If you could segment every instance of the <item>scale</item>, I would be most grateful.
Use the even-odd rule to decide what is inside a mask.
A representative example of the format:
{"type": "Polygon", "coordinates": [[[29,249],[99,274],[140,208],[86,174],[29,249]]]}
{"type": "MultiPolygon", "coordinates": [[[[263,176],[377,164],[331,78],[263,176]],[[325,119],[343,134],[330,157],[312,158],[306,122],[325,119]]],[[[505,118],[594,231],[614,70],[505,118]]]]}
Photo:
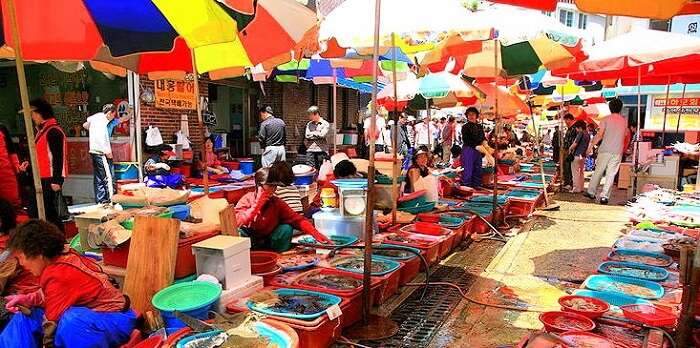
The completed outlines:
{"type": "Polygon", "coordinates": [[[365,215],[366,207],[367,191],[363,188],[339,188],[339,208],[341,216],[361,216],[365,215]]]}

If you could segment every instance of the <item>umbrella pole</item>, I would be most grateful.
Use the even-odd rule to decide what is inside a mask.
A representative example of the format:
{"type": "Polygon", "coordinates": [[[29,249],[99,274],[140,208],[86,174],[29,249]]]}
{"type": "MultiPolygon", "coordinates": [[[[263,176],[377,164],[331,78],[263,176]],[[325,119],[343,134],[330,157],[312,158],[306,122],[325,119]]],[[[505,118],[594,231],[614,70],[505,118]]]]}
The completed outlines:
{"type": "Polygon", "coordinates": [[[133,123],[135,126],[135,159],[138,163],[138,168],[139,182],[143,182],[143,168],[142,164],[143,162],[142,135],[141,110],[140,87],[140,76],[135,72],[128,72],[130,73],[133,85],[133,95],[134,118],[133,123]]]}
{"type": "Polygon", "coordinates": [[[206,160],[206,148],[205,150],[206,138],[205,136],[206,132],[206,127],[203,122],[202,116],[202,112],[200,103],[199,88],[199,82],[196,64],[195,52],[194,49],[191,49],[192,64],[193,70],[194,87],[195,99],[195,106],[198,118],[198,122],[202,132],[202,150],[201,148],[202,157],[201,155],[203,181],[204,189],[204,195],[208,197],[209,191],[208,168],[206,160]]]}
{"type": "Polygon", "coordinates": [[[332,67],[333,71],[333,111],[332,109],[333,115],[333,130],[332,134],[333,148],[333,154],[337,153],[337,133],[338,129],[337,122],[338,122],[337,113],[337,69],[332,67]]]}
{"type": "Polygon", "coordinates": [[[376,118],[378,114],[377,105],[378,81],[378,68],[380,25],[381,11],[381,0],[375,0],[374,36],[373,59],[373,72],[372,99],[369,130],[369,151],[368,180],[366,212],[364,239],[365,248],[364,253],[363,289],[362,296],[363,322],[366,326],[369,322],[371,313],[371,274],[372,252],[374,208],[374,198],[375,160],[375,148],[376,140],[373,133],[376,131],[376,118]]]}
{"type": "Polygon", "coordinates": [[[679,108],[677,121],[676,132],[677,133],[679,133],[679,129],[681,120],[682,113],[683,101],[685,98],[687,84],[684,84],[681,97],[681,104],[679,108]]]}
{"type": "MultiPolygon", "coordinates": [[[[548,195],[547,189],[547,185],[543,166],[542,153],[544,151],[538,151],[539,156],[538,160],[543,187],[544,200],[545,206],[540,209],[545,210],[557,210],[560,208],[559,205],[554,202],[550,202],[548,195]]],[[[527,102],[531,115],[533,126],[533,130],[535,133],[535,138],[538,140],[536,145],[539,150],[543,149],[542,145],[542,141],[540,129],[536,125],[535,116],[532,109],[531,92],[528,87],[528,102],[527,102]]]]}
{"type": "Polygon", "coordinates": [[[46,218],[45,207],[43,197],[43,190],[40,179],[34,132],[29,101],[28,91],[22,55],[22,49],[20,36],[18,30],[14,0],[6,0],[11,30],[14,44],[16,64],[16,68],[20,90],[20,94],[26,134],[28,143],[33,180],[35,189],[38,218],[42,220],[46,218]]]}
{"type": "Polygon", "coordinates": [[[492,224],[498,227],[501,223],[502,217],[499,211],[498,200],[498,163],[499,141],[499,135],[501,128],[499,111],[498,84],[498,59],[499,43],[498,39],[494,39],[494,83],[495,93],[494,110],[495,116],[494,135],[495,147],[493,156],[494,160],[493,181],[492,213],[493,219],[492,224]]]}
{"type": "Polygon", "coordinates": [[[399,175],[398,164],[398,146],[399,148],[398,139],[399,125],[398,100],[396,63],[397,65],[396,56],[396,42],[395,33],[392,33],[392,73],[394,102],[394,121],[392,137],[392,217],[392,224],[396,224],[397,218],[397,202],[399,195],[399,186],[397,180],[399,175]]]}
{"type": "Polygon", "coordinates": [[[668,103],[670,88],[670,74],[667,81],[666,90],[666,92],[664,108],[664,112],[662,129],[661,146],[663,149],[665,142],[666,127],[667,117],[668,103]]]}
{"type": "Polygon", "coordinates": [[[560,106],[559,119],[559,125],[560,129],[558,134],[558,138],[557,140],[559,144],[559,155],[557,160],[559,163],[559,172],[561,183],[560,189],[563,188],[565,179],[564,176],[564,157],[565,159],[564,152],[564,123],[563,119],[564,103],[564,93],[565,91],[562,85],[560,93],[562,97],[562,101],[560,106]]]}
{"type": "Polygon", "coordinates": [[[635,148],[633,162],[633,166],[635,174],[633,180],[632,193],[632,197],[635,197],[637,193],[638,175],[636,175],[638,171],[639,163],[639,145],[641,130],[641,69],[641,65],[638,69],[637,102],[637,127],[635,139],[635,148]]]}

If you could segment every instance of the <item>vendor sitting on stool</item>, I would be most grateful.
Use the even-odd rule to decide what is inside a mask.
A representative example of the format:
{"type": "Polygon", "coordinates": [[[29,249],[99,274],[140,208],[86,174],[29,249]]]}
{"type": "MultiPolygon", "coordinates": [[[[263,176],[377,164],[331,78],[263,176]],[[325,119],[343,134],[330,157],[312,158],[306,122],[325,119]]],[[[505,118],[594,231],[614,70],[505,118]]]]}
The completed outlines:
{"type": "Polygon", "coordinates": [[[113,286],[108,277],[93,260],[67,250],[65,236],[52,224],[39,220],[30,220],[17,228],[10,237],[9,248],[16,254],[20,264],[34,275],[39,277],[40,290],[27,294],[8,296],[6,308],[15,314],[0,335],[0,347],[35,348],[44,346],[67,347],[116,347],[128,341],[136,323],[136,315],[129,307],[129,301],[120,291],[113,286]]]}
{"type": "Polygon", "coordinates": [[[170,166],[167,163],[169,158],[175,154],[169,145],[161,145],[152,152],[144,165],[146,186],[150,187],[163,188],[167,187],[172,188],[178,188],[184,184],[184,177],[180,174],[172,174],[170,166]]]}
{"type": "Polygon", "coordinates": [[[429,164],[429,152],[424,148],[426,147],[421,147],[416,153],[413,158],[413,162],[407,173],[407,179],[405,187],[405,192],[408,193],[414,192],[417,185],[422,179],[430,175],[429,164]]]}
{"type": "Polygon", "coordinates": [[[222,166],[222,164],[214,150],[214,142],[213,135],[205,139],[205,159],[208,173],[216,175],[221,174],[225,174],[230,173],[228,169],[222,166]]]}
{"type": "Polygon", "coordinates": [[[300,214],[295,212],[283,201],[274,195],[278,186],[284,186],[279,182],[280,174],[277,167],[259,169],[255,174],[256,191],[244,195],[236,205],[236,219],[240,227],[241,235],[250,237],[253,249],[265,249],[277,252],[283,252],[291,249],[291,242],[294,228],[312,236],[318,241],[324,243],[330,243],[329,239],[321,233],[307,220],[300,214]]]}

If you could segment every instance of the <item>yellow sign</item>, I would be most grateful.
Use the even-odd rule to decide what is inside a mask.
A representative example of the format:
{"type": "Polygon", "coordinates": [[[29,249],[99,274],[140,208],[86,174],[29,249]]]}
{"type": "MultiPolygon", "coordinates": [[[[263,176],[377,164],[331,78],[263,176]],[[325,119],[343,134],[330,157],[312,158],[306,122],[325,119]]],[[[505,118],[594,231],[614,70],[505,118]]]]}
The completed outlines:
{"type": "Polygon", "coordinates": [[[155,80],[155,105],[157,108],[180,109],[185,109],[194,110],[196,100],[194,90],[194,81],[185,81],[165,79],[155,80]]]}
{"type": "Polygon", "coordinates": [[[645,122],[644,128],[647,130],[663,130],[664,109],[666,109],[666,131],[674,131],[678,125],[679,117],[680,112],[680,126],[677,128],[681,131],[696,130],[700,130],[700,94],[686,94],[682,99],[680,95],[670,95],[667,102],[665,95],[656,95],[650,96],[650,105],[645,122]]]}

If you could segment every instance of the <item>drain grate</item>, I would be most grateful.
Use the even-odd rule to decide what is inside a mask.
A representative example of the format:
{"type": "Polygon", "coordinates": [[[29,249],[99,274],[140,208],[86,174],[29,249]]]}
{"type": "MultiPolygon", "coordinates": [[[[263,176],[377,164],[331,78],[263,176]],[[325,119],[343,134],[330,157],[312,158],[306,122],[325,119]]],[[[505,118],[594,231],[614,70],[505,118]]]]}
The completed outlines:
{"type": "MultiPolygon", "coordinates": [[[[391,317],[399,326],[398,334],[383,340],[361,342],[369,347],[406,348],[427,347],[442,325],[460,302],[462,298],[458,290],[447,286],[431,286],[421,302],[422,291],[418,289],[411,294],[406,300],[393,311],[391,317]]],[[[448,282],[458,285],[465,293],[478,278],[479,272],[474,272],[474,268],[485,268],[468,263],[476,258],[487,264],[503,245],[499,243],[482,242],[470,245],[469,249],[458,253],[444,265],[438,266],[432,273],[430,278],[431,282],[448,282]],[[469,271],[465,270],[463,266],[471,266],[469,271]]]]}

